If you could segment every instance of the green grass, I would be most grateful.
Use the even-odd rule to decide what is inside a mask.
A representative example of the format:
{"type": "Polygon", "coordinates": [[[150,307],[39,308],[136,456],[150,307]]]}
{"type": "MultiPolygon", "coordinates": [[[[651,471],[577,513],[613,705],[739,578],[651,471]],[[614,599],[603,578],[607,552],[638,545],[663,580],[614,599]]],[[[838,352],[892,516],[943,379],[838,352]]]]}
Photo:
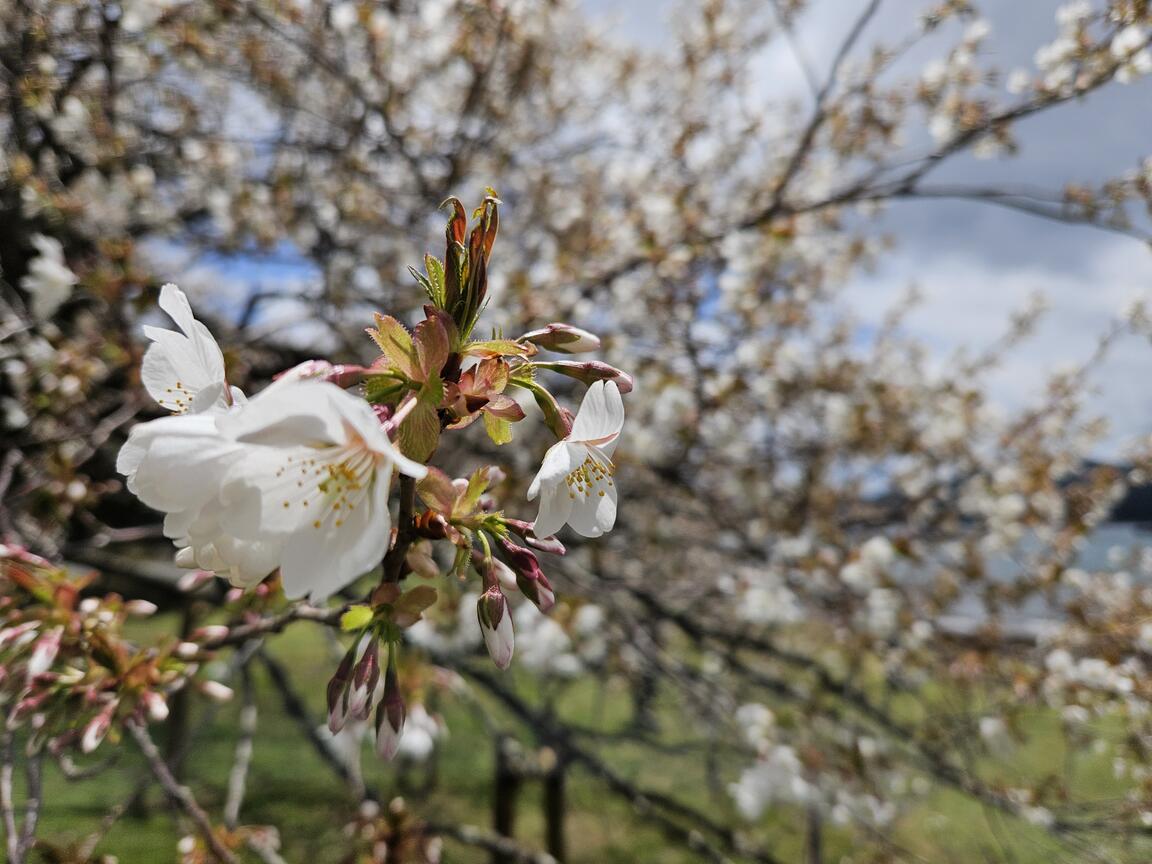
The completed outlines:
{"type": "MultiPolygon", "coordinates": [[[[260,664],[255,666],[260,725],[241,821],[245,825],[274,825],[281,831],[283,856],[289,861],[338,864],[348,852],[343,830],[354,814],[355,802],[285,713],[260,664]]],[[[404,774],[364,751],[364,780],[386,800],[403,794],[414,813],[443,821],[489,826],[494,745],[477,709],[465,700],[439,694],[434,701],[451,730],[437,761],[437,781],[428,792],[420,792],[421,771],[404,774]]],[[[1009,861],[1034,864],[1067,859],[1043,831],[985,809],[956,792],[936,788],[896,825],[890,837],[910,852],[933,862],[1009,861]]],[[[604,784],[578,768],[569,773],[567,831],[571,863],[582,864],[676,863],[701,860],[693,854],[676,851],[622,799],[606,791],[604,784]]],[[[669,794],[723,822],[739,824],[723,787],[748,759],[733,752],[719,756],[718,783],[709,783],[701,750],[683,746],[693,735],[675,733],[683,715],[671,694],[664,694],[658,712],[665,719],[669,748],[660,754],[627,742],[597,748],[614,770],[652,791],[669,794]]],[[[126,800],[149,775],[132,745],[107,743],[95,754],[99,759],[115,755],[118,761],[95,779],[70,783],[53,765],[46,770],[41,838],[57,845],[78,842],[94,830],[112,805],[126,800]]],[[[218,819],[234,752],[238,704],[210,705],[198,700],[192,718],[192,745],[184,776],[202,804],[218,819]]],[[[121,864],[153,864],[176,860],[175,843],[186,832],[164,803],[158,787],[151,786],[142,808],[119,819],[96,849],[115,856],[121,864]]],[[[983,778],[1012,786],[1062,772],[1067,756],[1057,718],[1050,712],[1035,712],[1022,718],[1030,739],[1005,759],[982,758],[975,764],[983,778]]],[[[323,718],[323,689],[334,665],[329,644],[318,630],[302,625],[269,642],[271,652],[287,666],[318,721],[323,718]]],[[[556,711],[582,725],[611,730],[627,721],[630,703],[626,684],[589,678],[567,686],[557,695],[556,711]]],[[[802,861],[804,815],[790,808],[773,808],[758,825],[748,826],[750,836],[767,841],[780,861],[802,861]]],[[[1075,779],[1077,800],[1114,800],[1119,790],[1107,756],[1077,753],[1075,779]]],[[[530,782],[523,791],[517,815],[517,838],[542,848],[544,831],[540,787],[530,782]]],[[[825,840],[827,862],[849,861],[854,854],[847,834],[829,826],[825,840]]],[[[447,843],[446,862],[487,862],[487,852],[447,843]]],[[[517,728],[494,705],[484,704],[503,729],[517,728]]],[[[526,676],[506,673],[521,692],[535,695],[526,676]]]]}

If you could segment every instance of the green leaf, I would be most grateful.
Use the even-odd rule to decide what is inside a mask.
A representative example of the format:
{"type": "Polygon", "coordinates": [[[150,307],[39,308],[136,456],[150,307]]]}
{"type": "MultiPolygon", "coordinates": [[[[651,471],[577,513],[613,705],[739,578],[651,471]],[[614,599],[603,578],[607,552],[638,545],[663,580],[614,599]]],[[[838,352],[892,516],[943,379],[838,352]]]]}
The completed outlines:
{"type": "Polygon", "coordinates": [[[350,632],[362,629],[370,624],[374,617],[374,613],[371,607],[364,605],[357,605],[351,607],[341,615],[340,622],[341,629],[345,632],[350,632]]]}
{"type": "Polygon", "coordinates": [[[525,358],[532,356],[535,352],[534,348],[510,339],[495,339],[489,340],[475,341],[468,343],[464,348],[462,353],[469,356],[477,356],[483,358],[510,356],[525,358]]]}
{"type": "Polygon", "coordinates": [[[485,466],[474,471],[470,477],[466,488],[458,497],[453,507],[452,518],[465,518],[473,514],[477,507],[480,498],[489,485],[489,467],[485,466]]]}
{"type": "Polygon", "coordinates": [[[490,439],[497,445],[501,445],[511,442],[513,435],[511,422],[488,412],[483,412],[483,419],[486,431],[490,439]]]}
{"type": "Polygon", "coordinates": [[[377,329],[367,331],[376,343],[387,360],[393,367],[412,380],[423,380],[424,376],[420,374],[420,363],[412,337],[401,323],[394,318],[376,313],[375,317],[377,329]]]}
{"type": "Polygon", "coordinates": [[[445,275],[444,266],[440,260],[427,253],[424,260],[427,273],[427,281],[430,285],[429,294],[434,304],[442,308],[446,299],[445,275]]]}
{"type": "Polygon", "coordinates": [[[390,374],[381,374],[367,376],[363,383],[364,396],[369,403],[390,403],[398,400],[409,388],[409,383],[390,374]]]}
{"type": "Polygon", "coordinates": [[[423,611],[435,603],[438,595],[435,588],[425,585],[421,585],[404,592],[394,604],[392,620],[397,626],[404,628],[408,627],[420,620],[423,611]]]}
{"type": "Polygon", "coordinates": [[[403,453],[410,458],[422,462],[427,461],[437,447],[440,435],[440,422],[435,406],[421,398],[401,423],[398,432],[398,442],[403,453]]]}

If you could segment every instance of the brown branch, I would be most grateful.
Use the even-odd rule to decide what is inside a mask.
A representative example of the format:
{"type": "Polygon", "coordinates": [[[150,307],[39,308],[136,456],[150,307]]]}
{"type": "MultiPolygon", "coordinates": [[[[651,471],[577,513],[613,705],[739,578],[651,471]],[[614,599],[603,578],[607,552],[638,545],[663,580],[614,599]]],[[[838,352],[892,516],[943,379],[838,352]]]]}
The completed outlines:
{"type": "Polygon", "coordinates": [[[474,826],[435,822],[427,822],[427,828],[431,833],[450,838],[460,843],[502,855],[507,860],[523,864],[559,864],[551,854],[528,849],[511,839],[497,835],[474,826]]]}
{"type": "Polygon", "coordinates": [[[239,859],[221,842],[206,812],[199,806],[189,788],[178,783],[144,725],[136,720],[128,720],[125,725],[172,804],[183,812],[192,820],[214,858],[223,864],[239,864],[239,859]]]}

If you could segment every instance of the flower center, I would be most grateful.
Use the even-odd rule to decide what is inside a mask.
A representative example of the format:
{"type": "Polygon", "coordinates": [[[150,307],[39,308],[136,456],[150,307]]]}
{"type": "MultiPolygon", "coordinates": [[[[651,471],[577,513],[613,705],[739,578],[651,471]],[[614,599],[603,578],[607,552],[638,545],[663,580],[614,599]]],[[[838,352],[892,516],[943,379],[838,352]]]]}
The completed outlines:
{"type": "Polygon", "coordinates": [[[187,412],[195,395],[184,386],[181,381],[176,381],[173,387],[165,388],[166,397],[162,399],[157,400],[159,405],[175,414],[183,414],[187,412]]]}
{"type": "Polygon", "coordinates": [[[584,498],[591,496],[595,492],[599,498],[604,496],[606,488],[613,485],[614,466],[612,462],[601,454],[590,449],[586,458],[582,464],[567,474],[565,481],[569,491],[569,497],[575,499],[578,495],[584,498]]]}
{"type": "Polygon", "coordinates": [[[282,503],[283,509],[292,510],[299,508],[311,518],[312,527],[319,530],[329,517],[335,517],[334,527],[340,528],[347,517],[362,501],[367,493],[379,456],[365,447],[330,448],[331,452],[315,450],[290,456],[284,466],[275,475],[288,481],[287,493],[282,503]]]}

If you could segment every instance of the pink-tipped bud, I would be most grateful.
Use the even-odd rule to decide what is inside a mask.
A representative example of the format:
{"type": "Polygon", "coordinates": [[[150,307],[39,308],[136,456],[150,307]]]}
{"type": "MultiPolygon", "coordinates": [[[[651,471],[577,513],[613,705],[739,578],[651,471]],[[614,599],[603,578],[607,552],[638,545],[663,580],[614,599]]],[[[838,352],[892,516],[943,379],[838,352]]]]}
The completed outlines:
{"type": "Polygon", "coordinates": [[[314,359],[300,363],[274,377],[279,381],[293,381],[318,380],[333,383],[343,388],[350,387],[360,382],[368,370],[364,367],[355,365],[333,364],[324,360],[314,359]]]}
{"type": "Polygon", "coordinates": [[[530,550],[504,539],[500,541],[510,565],[517,577],[517,586],[524,595],[535,604],[541,612],[546,613],[552,608],[555,602],[554,592],[540,566],[535,554],[530,550]]]}
{"type": "Polygon", "coordinates": [[[507,601],[499,586],[493,585],[482,594],[477,603],[477,615],[486,647],[494,663],[502,670],[507,669],[511,662],[514,651],[514,631],[510,612],[507,601]]]}
{"type": "Polygon", "coordinates": [[[208,679],[199,683],[199,688],[203,695],[215,702],[222,703],[230,701],[233,697],[234,693],[232,689],[220,682],[208,679]]]}
{"type": "Polygon", "coordinates": [[[160,694],[154,691],[144,691],[140,696],[140,703],[150,720],[158,723],[163,722],[169,717],[169,707],[164,697],[160,694]]]}
{"type": "Polygon", "coordinates": [[[196,629],[190,635],[190,639],[196,641],[214,643],[219,642],[227,638],[230,633],[230,628],[224,625],[207,625],[196,629]]]}
{"type": "Polygon", "coordinates": [[[600,361],[554,361],[552,362],[541,362],[532,364],[537,368],[550,370],[578,380],[587,385],[599,380],[614,381],[622,395],[632,391],[634,383],[632,376],[615,367],[600,361]]]}
{"type": "Polygon", "coordinates": [[[372,703],[380,676],[378,641],[372,637],[362,656],[353,669],[351,685],[348,691],[346,718],[361,721],[367,720],[372,710],[372,703]]]}
{"type": "Polygon", "coordinates": [[[91,719],[85,727],[81,739],[81,751],[86,754],[93,752],[105,738],[109,730],[118,704],[115,700],[107,704],[96,716],[91,719]]]}
{"type": "Polygon", "coordinates": [[[159,607],[154,603],[140,599],[135,599],[125,603],[124,608],[127,614],[138,617],[149,617],[153,615],[157,612],[159,607]]]}
{"type": "Polygon", "coordinates": [[[213,580],[215,575],[212,572],[204,570],[194,570],[181,576],[177,583],[178,590],[185,593],[191,593],[198,590],[213,580]]]}
{"type": "Polygon", "coordinates": [[[37,630],[40,622],[36,621],[30,621],[0,630],[0,649],[22,647],[35,639],[37,630]]]}
{"type": "Polygon", "coordinates": [[[36,642],[27,665],[27,677],[29,681],[47,672],[51,667],[59,651],[62,633],[62,627],[56,627],[41,636],[36,642]]]}
{"type": "Polygon", "coordinates": [[[386,675],[383,698],[377,709],[376,718],[376,750],[379,757],[391,761],[397,753],[406,717],[406,708],[399,686],[396,673],[394,658],[390,657],[386,675]]]}
{"type": "Polygon", "coordinates": [[[406,555],[406,562],[416,576],[430,579],[437,578],[440,574],[440,567],[432,556],[432,543],[426,539],[422,539],[413,544],[409,549],[406,555]]]}
{"type": "Polygon", "coordinates": [[[601,346],[601,340],[595,335],[585,330],[563,323],[552,323],[542,328],[525,334],[516,341],[532,343],[546,350],[569,354],[582,353],[599,350],[601,346]]]}
{"type": "Polygon", "coordinates": [[[351,677],[353,664],[356,656],[357,646],[353,646],[345,655],[327,686],[328,726],[330,731],[334,734],[338,733],[343,727],[347,719],[348,687],[351,677]]]}
{"type": "Polygon", "coordinates": [[[537,538],[532,523],[514,519],[505,519],[505,525],[519,536],[530,546],[541,551],[562,556],[566,554],[566,547],[553,535],[543,538],[537,538]]]}

